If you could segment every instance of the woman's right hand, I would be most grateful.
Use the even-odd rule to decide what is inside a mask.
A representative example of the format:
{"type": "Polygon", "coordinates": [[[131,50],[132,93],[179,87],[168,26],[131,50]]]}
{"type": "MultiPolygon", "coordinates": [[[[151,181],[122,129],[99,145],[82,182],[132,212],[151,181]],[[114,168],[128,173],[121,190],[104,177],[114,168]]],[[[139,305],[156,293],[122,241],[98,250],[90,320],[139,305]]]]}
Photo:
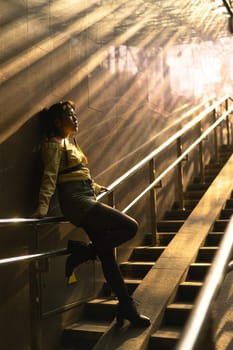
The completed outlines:
{"type": "Polygon", "coordinates": [[[45,217],[46,215],[39,210],[41,209],[37,209],[31,216],[31,218],[38,218],[39,219],[45,217]]]}

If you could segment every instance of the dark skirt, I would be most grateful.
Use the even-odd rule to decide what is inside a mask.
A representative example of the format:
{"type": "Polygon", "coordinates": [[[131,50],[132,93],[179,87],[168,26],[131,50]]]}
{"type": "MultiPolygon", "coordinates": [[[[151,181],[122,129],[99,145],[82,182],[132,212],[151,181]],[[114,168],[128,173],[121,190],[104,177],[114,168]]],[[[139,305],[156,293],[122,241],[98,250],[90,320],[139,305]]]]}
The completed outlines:
{"type": "Polygon", "coordinates": [[[82,224],[85,219],[87,214],[97,203],[92,184],[92,180],[76,180],[78,181],[73,181],[62,183],[58,185],[58,191],[60,206],[63,214],[70,222],[76,226],[82,226],[82,224]]]}

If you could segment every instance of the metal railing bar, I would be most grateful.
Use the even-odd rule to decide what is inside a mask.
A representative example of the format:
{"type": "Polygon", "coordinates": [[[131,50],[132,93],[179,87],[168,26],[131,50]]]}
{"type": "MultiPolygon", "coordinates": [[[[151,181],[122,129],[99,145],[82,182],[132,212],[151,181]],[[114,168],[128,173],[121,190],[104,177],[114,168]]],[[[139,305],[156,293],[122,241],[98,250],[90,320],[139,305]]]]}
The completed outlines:
{"type": "Polygon", "coordinates": [[[41,259],[58,256],[64,255],[68,254],[68,253],[67,249],[58,249],[60,250],[55,250],[48,252],[38,253],[27,255],[18,256],[14,257],[4,258],[0,259],[0,265],[5,265],[17,262],[24,261],[29,261],[41,259]]]}
{"type": "Polygon", "coordinates": [[[233,112],[233,106],[226,112],[213,124],[198,138],[183,152],[181,156],[180,156],[172,163],[148,186],[126,207],[121,212],[125,213],[129,210],[147,193],[159,183],[166,174],[167,174],[177,166],[187,155],[191,151],[202,141],[204,140],[209,133],[215,129],[217,125],[221,123],[232,110],[233,112]]]}
{"type": "Polygon", "coordinates": [[[64,216],[60,216],[56,217],[45,217],[40,219],[38,218],[16,218],[18,217],[12,218],[8,218],[0,219],[0,227],[14,224],[44,224],[48,223],[65,222],[69,223],[68,222],[64,216]]]}
{"type": "Polygon", "coordinates": [[[220,100],[215,102],[209,107],[198,115],[198,116],[191,121],[187,123],[184,127],[177,132],[161,145],[158,147],[134,166],[108,186],[108,192],[106,193],[101,194],[97,199],[101,199],[105,196],[110,192],[115,190],[121,183],[134,174],[141,168],[148,163],[148,161],[155,157],[170,145],[179,137],[180,137],[186,133],[191,128],[196,125],[205,117],[228,98],[227,96],[222,97],[220,100]]]}
{"type": "Polygon", "coordinates": [[[212,305],[215,300],[222,285],[222,283],[228,271],[228,263],[232,256],[233,250],[233,216],[232,216],[226,230],[219,248],[218,252],[217,252],[206,278],[203,286],[197,298],[194,308],[186,325],[182,336],[175,349],[178,350],[197,350],[201,348],[197,346],[199,346],[202,339],[202,336],[204,336],[205,326],[207,327],[208,319],[210,315],[212,305]]]}

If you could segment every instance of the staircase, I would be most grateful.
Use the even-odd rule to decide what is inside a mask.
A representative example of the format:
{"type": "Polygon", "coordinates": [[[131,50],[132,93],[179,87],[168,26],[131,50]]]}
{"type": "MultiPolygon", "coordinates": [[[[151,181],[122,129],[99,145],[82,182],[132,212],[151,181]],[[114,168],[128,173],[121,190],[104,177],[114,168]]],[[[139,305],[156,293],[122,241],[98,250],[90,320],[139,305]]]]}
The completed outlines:
{"type": "MultiPolygon", "coordinates": [[[[163,320],[159,330],[152,334],[149,343],[148,350],[156,349],[163,350],[173,350],[188,317],[193,307],[199,291],[203,284],[203,281],[205,277],[217,250],[225,230],[228,223],[228,220],[233,213],[233,206],[227,208],[222,210],[219,218],[215,223],[213,227],[213,231],[208,234],[204,243],[200,248],[195,261],[189,267],[185,280],[180,283],[178,287],[177,292],[173,300],[166,308],[163,320]]],[[[233,195],[232,193],[232,198],[229,200],[232,204],[233,195]]]]}
{"type": "MultiPolygon", "coordinates": [[[[221,212],[218,220],[214,223],[212,231],[208,234],[203,244],[200,248],[195,260],[188,268],[185,278],[179,285],[175,294],[171,298],[171,302],[167,305],[159,327],[156,331],[151,334],[147,349],[168,350],[174,349],[176,343],[180,335],[182,329],[193,307],[197,295],[203,284],[203,280],[214,256],[216,252],[229,218],[233,211],[233,195],[227,202],[224,209],[221,212]]],[[[134,292],[157,260],[161,255],[180,229],[211,183],[232,153],[232,147],[221,147],[220,154],[220,160],[218,164],[212,160],[205,169],[205,184],[200,183],[200,178],[195,178],[193,182],[187,188],[185,195],[185,210],[178,210],[175,202],[173,208],[165,214],[163,219],[158,224],[158,234],[159,246],[150,246],[150,236],[146,235],[142,246],[134,248],[130,257],[129,261],[125,262],[120,265],[124,278],[130,293],[134,292]]],[[[114,319],[115,311],[117,302],[116,299],[103,294],[99,298],[89,301],[85,305],[81,320],[65,329],[63,333],[62,342],[62,347],[71,350],[88,350],[93,348],[100,338],[108,329],[114,319]]]]}

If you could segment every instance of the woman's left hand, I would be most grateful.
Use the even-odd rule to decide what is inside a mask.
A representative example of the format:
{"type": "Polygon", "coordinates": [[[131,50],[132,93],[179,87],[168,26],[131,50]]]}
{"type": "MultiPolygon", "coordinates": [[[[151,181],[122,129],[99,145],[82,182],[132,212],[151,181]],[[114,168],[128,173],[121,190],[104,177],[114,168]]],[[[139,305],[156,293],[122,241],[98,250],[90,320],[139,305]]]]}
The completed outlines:
{"type": "Polygon", "coordinates": [[[109,189],[103,186],[101,186],[99,194],[100,193],[107,192],[108,190],[109,189]]]}

